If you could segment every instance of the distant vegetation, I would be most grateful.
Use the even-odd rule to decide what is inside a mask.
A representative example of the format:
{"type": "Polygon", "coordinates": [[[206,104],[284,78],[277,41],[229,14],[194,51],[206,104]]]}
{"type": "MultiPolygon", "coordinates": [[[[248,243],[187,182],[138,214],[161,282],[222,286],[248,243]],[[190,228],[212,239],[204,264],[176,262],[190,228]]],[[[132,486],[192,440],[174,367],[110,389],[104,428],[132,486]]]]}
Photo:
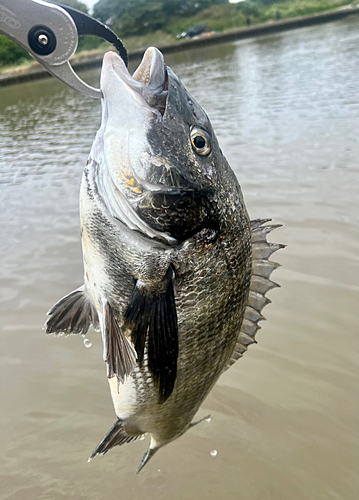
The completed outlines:
{"type": "Polygon", "coordinates": [[[123,38],[148,34],[158,31],[166,33],[174,37],[191,26],[197,24],[206,24],[210,30],[219,31],[245,26],[248,16],[251,23],[267,21],[271,19],[275,20],[279,10],[282,18],[301,16],[325,10],[331,10],[352,3],[353,0],[289,0],[281,2],[273,0],[247,0],[234,4],[224,0],[99,0],[94,7],[94,16],[107,23],[123,38]]]}
{"type": "MultiPolygon", "coordinates": [[[[205,24],[210,31],[224,31],[262,22],[273,20],[308,15],[323,11],[327,11],[351,4],[355,5],[358,1],[348,0],[289,0],[280,2],[273,0],[247,0],[234,4],[224,0],[99,0],[94,7],[93,16],[106,23],[121,37],[128,49],[142,47],[155,44],[159,45],[177,41],[176,36],[195,24],[205,24]]],[[[25,51],[4,36],[0,36],[0,67],[26,62],[30,57],[25,51]]],[[[97,47],[102,43],[99,38],[85,36],[80,39],[79,50],[90,50],[97,47]]],[[[61,3],[88,13],[88,7],[79,0],[60,0],[61,3]]]]}

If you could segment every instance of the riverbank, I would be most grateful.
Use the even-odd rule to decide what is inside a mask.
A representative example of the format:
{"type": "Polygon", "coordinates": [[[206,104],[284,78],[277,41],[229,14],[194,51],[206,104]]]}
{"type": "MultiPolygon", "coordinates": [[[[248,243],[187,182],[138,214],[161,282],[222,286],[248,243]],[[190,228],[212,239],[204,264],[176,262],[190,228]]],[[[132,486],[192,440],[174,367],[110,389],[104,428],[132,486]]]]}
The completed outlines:
{"type": "MultiPolygon", "coordinates": [[[[183,51],[195,47],[199,47],[241,39],[250,38],[267,34],[335,21],[351,15],[359,15],[359,8],[343,8],[335,11],[328,12],[314,15],[282,20],[274,22],[263,23],[244,28],[237,29],[221,33],[216,33],[196,39],[187,40],[176,43],[157,46],[163,54],[183,51]]],[[[52,76],[38,64],[34,62],[31,63],[14,69],[15,70],[8,69],[0,73],[0,87],[32,80],[38,80],[52,76]]],[[[77,71],[96,67],[101,65],[104,51],[98,50],[84,54],[80,54],[72,63],[73,68],[77,71]]],[[[140,60],[146,47],[128,51],[129,60],[140,60]]]]}

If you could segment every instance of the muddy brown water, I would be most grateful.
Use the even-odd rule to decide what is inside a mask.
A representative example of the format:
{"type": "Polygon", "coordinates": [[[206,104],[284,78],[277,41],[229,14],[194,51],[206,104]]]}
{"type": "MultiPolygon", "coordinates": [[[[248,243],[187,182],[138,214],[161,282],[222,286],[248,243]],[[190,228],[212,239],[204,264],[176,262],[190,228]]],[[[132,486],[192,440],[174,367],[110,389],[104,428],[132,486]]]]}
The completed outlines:
{"type": "MultiPolygon", "coordinates": [[[[358,64],[359,34],[357,18],[173,55],[166,59],[211,118],[222,147],[241,184],[251,218],[270,217],[284,227],[272,233],[271,240],[289,245],[273,257],[283,265],[272,278],[282,285],[268,294],[273,303],[264,310],[267,319],[257,337],[258,341],[219,381],[199,411],[199,418],[209,413],[212,417],[160,451],[137,477],[134,472],[147,446],[147,440],[118,448],[88,464],[87,458],[115,420],[98,333],[91,331],[88,336],[93,346],[87,350],[81,337],[47,338],[41,329],[47,309],[58,299],[83,283],[78,208],[80,175],[100,120],[100,103],[86,99],[51,79],[5,88],[0,91],[0,269],[0,350],[1,411],[0,500],[144,499],[355,500],[358,492],[358,413],[357,364],[359,216],[359,93],[358,64]]],[[[99,70],[82,75],[94,84],[98,80],[99,70]]]]}

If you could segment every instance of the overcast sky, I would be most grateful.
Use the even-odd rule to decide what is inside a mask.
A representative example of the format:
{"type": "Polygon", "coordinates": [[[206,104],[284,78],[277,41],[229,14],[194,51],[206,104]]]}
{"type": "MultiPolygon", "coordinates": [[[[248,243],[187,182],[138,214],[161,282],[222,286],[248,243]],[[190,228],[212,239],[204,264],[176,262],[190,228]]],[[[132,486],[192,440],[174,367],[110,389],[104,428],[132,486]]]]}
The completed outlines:
{"type": "MultiPolygon", "coordinates": [[[[84,3],[89,7],[92,8],[95,3],[97,3],[98,0],[80,0],[84,3]]],[[[61,1],[58,2],[61,3],[61,1]]]]}

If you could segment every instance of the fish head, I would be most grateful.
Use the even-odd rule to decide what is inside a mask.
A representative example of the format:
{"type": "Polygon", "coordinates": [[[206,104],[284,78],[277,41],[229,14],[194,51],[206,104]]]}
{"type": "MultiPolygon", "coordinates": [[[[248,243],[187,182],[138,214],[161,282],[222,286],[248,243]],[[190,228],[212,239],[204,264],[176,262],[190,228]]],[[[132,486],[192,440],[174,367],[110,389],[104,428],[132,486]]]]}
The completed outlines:
{"type": "Polygon", "coordinates": [[[158,49],[151,47],[145,53],[142,61],[132,77],[119,56],[113,52],[105,53],[101,77],[101,87],[103,94],[103,120],[90,156],[101,166],[101,181],[105,197],[112,207],[112,211],[117,211],[116,216],[129,225],[134,225],[143,232],[143,223],[151,228],[145,230],[146,234],[170,242],[187,238],[201,227],[208,214],[208,201],[221,182],[223,171],[229,167],[220,149],[211,124],[206,114],[170,68],[166,66],[162,54],[158,49]]]}

